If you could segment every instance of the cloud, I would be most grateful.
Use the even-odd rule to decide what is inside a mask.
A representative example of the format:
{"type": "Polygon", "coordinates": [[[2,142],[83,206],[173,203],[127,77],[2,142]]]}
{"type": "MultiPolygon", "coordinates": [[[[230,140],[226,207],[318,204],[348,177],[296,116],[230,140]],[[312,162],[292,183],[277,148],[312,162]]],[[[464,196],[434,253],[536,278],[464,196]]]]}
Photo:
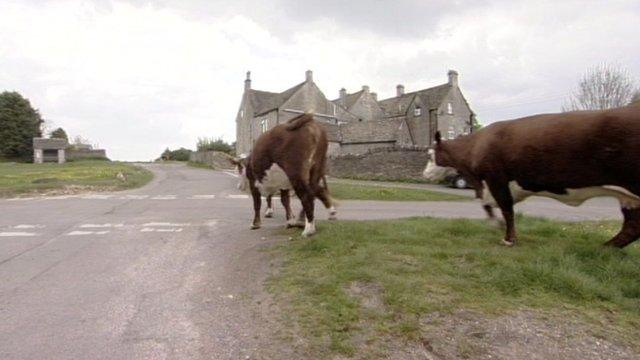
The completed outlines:
{"type": "Polygon", "coordinates": [[[329,98],[335,98],[342,86],[353,92],[366,84],[382,98],[393,96],[397,83],[404,83],[408,92],[445,82],[448,68],[459,70],[462,89],[483,123],[539,112],[558,111],[563,100],[586,68],[604,61],[622,65],[635,75],[640,74],[639,6],[634,1],[589,2],[567,1],[518,2],[480,1],[471,3],[406,1],[394,2],[296,2],[285,0],[272,2],[174,1],[169,0],[144,2],[99,1],[91,2],[2,2],[0,6],[0,81],[3,89],[21,91],[50,120],[73,135],[79,134],[105,147],[112,158],[129,160],[156,158],[165,147],[193,147],[199,136],[224,136],[228,141],[235,138],[235,114],[240,102],[245,71],[252,70],[253,88],[280,92],[304,80],[304,70],[313,69],[316,82],[329,98]]]}

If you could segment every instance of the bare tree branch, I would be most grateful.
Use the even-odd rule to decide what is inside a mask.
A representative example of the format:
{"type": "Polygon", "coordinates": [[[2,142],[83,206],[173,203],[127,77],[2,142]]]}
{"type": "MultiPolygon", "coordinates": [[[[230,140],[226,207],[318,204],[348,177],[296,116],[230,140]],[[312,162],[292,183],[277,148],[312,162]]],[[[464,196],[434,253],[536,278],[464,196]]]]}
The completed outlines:
{"type": "Polygon", "coordinates": [[[570,96],[567,106],[563,106],[563,111],[572,110],[601,110],[625,106],[629,104],[633,95],[634,87],[633,81],[625,69],[606,64],[602,64],[588,70],[581,79],[578,85],[578,89],[570,96]]]}

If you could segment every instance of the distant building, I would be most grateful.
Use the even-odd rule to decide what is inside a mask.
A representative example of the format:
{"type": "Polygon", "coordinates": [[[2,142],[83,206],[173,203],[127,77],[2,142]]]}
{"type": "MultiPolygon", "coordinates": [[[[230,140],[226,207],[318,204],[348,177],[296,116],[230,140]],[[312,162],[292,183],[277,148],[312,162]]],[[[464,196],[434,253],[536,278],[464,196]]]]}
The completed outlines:
{"type": "Polygon", "coordinates": [[[378,100],[376,93],[370,91],[369,86],[363,86],[360,91],[349,94],[344,88],[339,91],[339,98],[330,101],[313,81],[312,71],[306,71],[305,81],[279,93],[255,90],[251,86],[250,72],[247,72],[242,100],[236,119],[236,150],[239,155],[249,153],[258,137],[264,132],[276,125],[287,121],[305,111],[314,111],[316,120],[324,125],[328,133],[330,143],[329,150],[330,155],[345,154],[358,154],[366,152],[370,149],[400,145],[429,146],[433,143],[435,133],[438,129],[445,137],[452,138],[469,133],[473,130],[474,114],[458,86],[458,72],[449,70],[447,83],[422,90],[405,93],[403,84],[396,87],[396,96],[388,99],[378,100]]]}

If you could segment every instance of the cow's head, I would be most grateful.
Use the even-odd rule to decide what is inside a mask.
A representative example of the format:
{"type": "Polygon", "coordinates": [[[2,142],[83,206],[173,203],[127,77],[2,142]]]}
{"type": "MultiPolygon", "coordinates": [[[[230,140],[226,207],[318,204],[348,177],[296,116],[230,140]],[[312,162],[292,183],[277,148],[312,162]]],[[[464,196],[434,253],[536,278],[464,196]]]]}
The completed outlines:
{"type": "Polygon", "coordinates": [[[438,130],[435,135],[435,142],[433,151],[432,160],[435,164],[434,169],[443,168],[453,168],[466,179],[468,183],[478,191],[482,189],[482,183],[471,169],[469,149],[471,145],[469,136],[462,136],[454,140],[447,141],[443,141],[441,134],[438,130]]]}
{"type": "Polygon", "coordinates": [[[439,130],[435,135],[435,139],[434,148],[428,150],[428,161],[425,169],[423,172],[423,176],[430,181],[435,182],[443,182],[447,176],[455,173],[454,166],[446,149],[446,144],[443,143],[439,130]]]}
{"type": "Polygon", "coordinates": [[[246,169],[248,161],[248,157],[244,156],[239,157],[241,158],[230,158],[229,160],[234,167],[235,167],[237,172],[239,176],[239,181],[236,187],[241,191],[249,191],[249,181],[246,174],[246,169]]]}

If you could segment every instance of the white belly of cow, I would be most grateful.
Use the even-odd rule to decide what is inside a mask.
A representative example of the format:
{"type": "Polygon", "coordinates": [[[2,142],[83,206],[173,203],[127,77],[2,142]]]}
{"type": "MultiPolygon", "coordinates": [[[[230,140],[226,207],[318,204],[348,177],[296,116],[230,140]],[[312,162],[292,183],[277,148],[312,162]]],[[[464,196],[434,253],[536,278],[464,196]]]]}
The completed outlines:
{"type": "Polygon", "coordinates": [[[274,194],[282,190],[288,190],[292,189],[291,184],[286,174],[283,169],[274,163],[266,172],[264,178],[260,181],[256,180],[255,183],[256,188],[260,191],[261,194],[265,196],[274,194]]]}
{"type": "MultiPolygon", "coordinates": [[[[597,197],[612,197],[617,198],[623,208],[631,209],[640,208],[640,197],[621,187],[608,185],[571,189],[567,189],[565,194],[557,194],[545,191],[539,192],[534,192],[522,189],[517,182],[513,181],[509,183],[509,187],[514,203],[520,202],[531,196],[539,196],[552,198],[570,206],[579,206],[587,200],[597,197]]],[[[497,203],[489,191],[486,183],[484,183],[484,188],[482,201],[483,205],[489,205],[497,208],[497,203]]]]}

